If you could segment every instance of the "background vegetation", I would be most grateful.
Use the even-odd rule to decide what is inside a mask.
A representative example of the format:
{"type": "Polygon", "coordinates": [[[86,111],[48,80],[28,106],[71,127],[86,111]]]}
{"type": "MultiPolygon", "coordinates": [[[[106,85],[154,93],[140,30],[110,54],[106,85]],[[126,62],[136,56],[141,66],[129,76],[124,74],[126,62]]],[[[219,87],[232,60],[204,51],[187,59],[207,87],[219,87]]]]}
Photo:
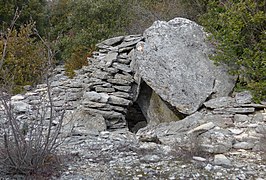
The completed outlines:
{"type": "MultiPolygon", "coordinates": [[[[2,27],[2,40],[2,45],[5,38],[4,34],[8,34],[7,28],[12,19],[16,9],[21,10],[21,14],[12,31],[13,35],[17,42],[22,41],[20,37],[21,26],[29,28],[26,24],[31,20],[36,22],[36,27],[43,39],[48,40],[52,43],[53,50],[57,52],[56,57],[56,63],[64,63],[70,76],[74,75],[74,69],[78,69],[87,64],[87,58],[95,48],[95,44],[104,39],[118,35],[141,33],[156,20],[168,20],[178,16],[189,18],[203,25],[213,35],[210,39],[217,49],[217,54],[212,58],[218,63],[225,63],[232,67],[232,73],[240,76],[238,85],[239,89],[250,89],[256,96],[256,100],[266,99],[266,81],[265,38],[266,34],[265,30],[266,24],[265,10],[266,6],[264,0],[141,0],[60,0],[47,1],[43,0],[11,0],[13,1],[0,0],[0,19],[2,27]]],[[[22,53],[14,57],[17,61],[7,62],[5,66],[9,69],[22,60],[26,60],[29,57],[39,54],[41,48],[33,48],[28,50],[32,53],[22,53]]],[[[31,75],[25,70],[22,75],[33,79],[25,78],[15,83],[21,86],[27,84],[34,84],[35,80],[39,82],[39,78],[31,75]]],[[[38,41],[33,35],[29,35],[27,42],[33,46],[37,45],[38,41]]],[[[15,49],[11,45],[9,50],[10,54],[15,49]]],[[[16,45],[15,50],[26,47],[16,45]]],[[[36,58],[34,63],[43,63],[36,58]]],[[[37,70],[42,65],[34,65],[37,70]]]]}

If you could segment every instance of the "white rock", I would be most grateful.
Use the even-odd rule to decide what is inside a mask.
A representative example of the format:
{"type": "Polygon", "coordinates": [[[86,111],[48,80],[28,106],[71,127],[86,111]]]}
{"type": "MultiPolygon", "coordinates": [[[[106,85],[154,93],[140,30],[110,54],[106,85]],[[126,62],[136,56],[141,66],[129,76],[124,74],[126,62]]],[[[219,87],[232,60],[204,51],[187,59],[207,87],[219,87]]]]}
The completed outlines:
{"type": "Polygon", "coordinates": [[[193,160],[204,162],[206,161],[206,159],[202,157],[197,156],[193,156],[193,160]]]}
{"type": "Polygon", "coordinates": [[[214,123],[212,122],[208,122],[210,123],[206,123],[199,126],[189,131],[188,134],[190,134],[196,132],[204,132],[209,130],[215,127],[214,123]]]}
{"type": "Polygon", "coordinates": [[[238,135],[242,134],[244,131],[245,130],[241,129],[229,128],[228,130],[233,133],[233,134],[238,135]]]}
{"type": "Polygon", "coordinates": [[[13,107],[14,105],[14,110],[20,112],[26,112],[30,110],[30,105],[22,101],[16,101],[12,102],[13,107]]]}
{"type": "Polygon", "coordinates": [[[11,97],[11,101],[20,101],[25,99],[26,98],[22,95],[21,94],[17,94],[17,95],[11,97]]]}
{"type": "Polygon", "coordinates": [[[240,142],[235,144],[234,143],[233,148],[238,149],[245,149],[246,150],[251,149],[255,146],[254,145],[253,143],[244,142],[240,142]]]}

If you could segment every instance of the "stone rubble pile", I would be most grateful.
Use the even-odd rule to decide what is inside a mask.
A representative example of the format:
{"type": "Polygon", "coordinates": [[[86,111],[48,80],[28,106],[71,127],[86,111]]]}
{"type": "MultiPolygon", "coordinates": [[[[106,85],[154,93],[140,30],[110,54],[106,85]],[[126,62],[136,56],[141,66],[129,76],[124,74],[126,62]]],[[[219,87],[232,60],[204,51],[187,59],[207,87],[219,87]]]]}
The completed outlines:
{"type": "Polygon", "coordinates": [[[261,151],[265,150],[266,145],[262,143],[262,139],[266,137],[266,104],[258,104],[252,103],[252,97],[250,93],[246,91],[240,93],[236,93],[234,97],[221,97],[212,99],[204,103],[204,108],[193,114],[179,121],[167,123],[162,123],[156,126],[148,126],[139,130],[137,134],[140,140],[145,141],[148,139],[153,139],[157,138],[163,144],[176,145],[181,146],[187,149],[191,148],[191,142],[196,147],[197,151],[201,151],[206,153],[218,154],[240,149],[245,150],[261,151]]]}

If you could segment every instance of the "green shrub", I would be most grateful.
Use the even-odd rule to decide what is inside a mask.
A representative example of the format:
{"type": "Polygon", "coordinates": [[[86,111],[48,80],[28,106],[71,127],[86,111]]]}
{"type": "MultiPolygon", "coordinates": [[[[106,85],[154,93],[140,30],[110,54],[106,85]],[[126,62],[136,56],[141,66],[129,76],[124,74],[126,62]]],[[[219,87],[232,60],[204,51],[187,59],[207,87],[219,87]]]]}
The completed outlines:
{"type": "Polygon", "coordinates": [[[0,84],[2,85],[7,82],[12,82],[13,86],[13,93],[18,93],[22,91],[24,85],[34,85],[42,81],[43,75],[47,66],[47,54],[45,46],[43,43],[37,40],[38,38],[34,34],[34,22],[26,25],[22,25],[17,31],[15,28],[6,30],[7,32],[0,35],[0,47],[4,47],[6,43],[5,57],[3,58],[4,53],[4,48],[0,48],[0,59],[2,59],[3,64],[0,68],[0,84]]]}
{"type": "Polygon", "coordinates": [[[200,21],[205,28],[212,33],[211,38],[217,49],[216,55],[212,59],[219,63],[226,63],[231,68],[231,72],[236,75],[239,75],[238,88],[251,90],[254,96],[254,100],[258,101],[266,99],[266,28],[266,15],[265,10],[266,2],[263,0],[252,1],[254,0],[229,0],[223,1],[209,0],[207,8],[207,12],[200,17],[200,21]]]}

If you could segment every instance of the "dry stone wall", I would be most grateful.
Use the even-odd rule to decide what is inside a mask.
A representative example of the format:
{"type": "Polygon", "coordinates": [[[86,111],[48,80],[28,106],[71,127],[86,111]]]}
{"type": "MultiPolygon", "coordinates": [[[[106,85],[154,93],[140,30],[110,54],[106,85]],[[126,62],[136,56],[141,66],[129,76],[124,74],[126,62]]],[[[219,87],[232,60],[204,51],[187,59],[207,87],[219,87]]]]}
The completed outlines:
{"type": "MultiPolygon", "coordinates": [[[[65,74],[65,69],[61,66],[55,67],[54,74],[50,79],[51,91],[52,93],[54,110],[58,112],[67,111],[67,119],[73,118],[77,121],[77,117],[83,121],[95,121],[91,124],[97,124],[97,121],[101,121],[102,127],[92,127],[101,130],[127,127],[125,118],[128,108],[133,102],[133,95],[132,84],[134,80],[132,75],[132,71],[129,65],[131,60],[128,57],[129,52],[134,48],[137,43],[143,40],[142,35],[130,35],[128,36],[121,36],[108,39],[96,45],[100,51],[94,52],[93,57],[88,58],[89,66],[86,66],[81,69],[76,71],[76,75],[73,79],[69,79],[65,74]]],[[[25,112],[30,112],[34,111],[34,107],[38,106],[43,99],[48,99],[47,94],[47,85],[43,84],[39,84],[35,90],[30,91],[23,95],[17,95],[12,98],[12,102],[18,114],[21,114],[22,119],[26,119],[26,116],[25,112]]]]}

